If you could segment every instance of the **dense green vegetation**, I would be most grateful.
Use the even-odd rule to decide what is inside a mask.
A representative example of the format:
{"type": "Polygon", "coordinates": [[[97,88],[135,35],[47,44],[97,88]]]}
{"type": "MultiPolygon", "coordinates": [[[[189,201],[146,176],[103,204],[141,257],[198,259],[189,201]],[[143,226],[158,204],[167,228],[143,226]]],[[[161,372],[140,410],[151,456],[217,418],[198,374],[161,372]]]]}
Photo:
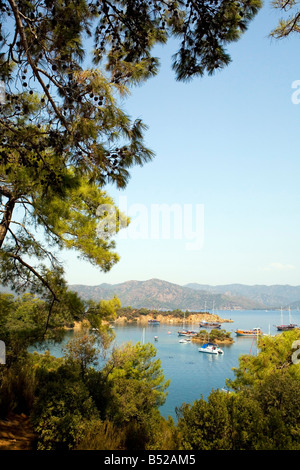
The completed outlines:
{"type": "Polygon", "coordinates": [[[129,344],[113,351],[110,357],[106,358],[107,350],[114,335],[107,322],[113,319],[120,304],[118,299],[114,298],[109,301],[91,302],[80,306],[81,329],[75,332],[72,339],[67,344],[62,358],[51,357],[49,353],[41,354],[28,352],[28,346],[45,341],[60,341],[73,318],[68,310],[51,316],[51,322],[45,337],[44,332],[45,322],[44,316],[48,314],[45,302],[30,294],[15,299],[10,294],[0,294],[0,337],[5,339],[7,354],[6,364],[0,366],[0,417],[5,417],[10,412],[27,414],[31,416],[32,424],[37,436],[36,445],[37,449],[73,449],[77,447],[84,448],[117,449],[158,448],[162,446],[172,446],[174,429],[172,420],[166,421],[160,415],[158,409],[165,401],[169,381],[165,380],[159,359],[155,359],[156,351],[152,344],[140,345],[129,344]]]}
{"type": "MultiPolygon", "coordinates": [[[[103,271],[107,271],[119,260],[112,237],[129,223],[103,188],[108,182],[124,188],[128,182],[130,169],[134,164],[142,165],[153,157],[153,152],[144,145],[145,124],[139,119],[132,120],[119,104],[133,87],[158,73],[159,59],[152,54],[154,46],[176,37],[179,47],[172,60],[177,80],[185,80],[223,68],[231,61],[225,47],[239,38],[261,6],[261,0],[191,1],[121,1],[49,0],[33,1],[1,0],[0,5],[0,79],[5,88],[5,100],[1,99],[0,139],[0,281],[23,296],[16,298],[6,294],[0,295],[0,337],[6,346],[6,363],[0,365],[0,416],[5,417],[11,412],[29,414],[36,437],[35,447],[42,450],[89,449],[300,449],[300,428],[299,365],[291,361],[292,343],[300,337],[299,331],[284,333],[277,338],[263,338],[258,357],[242,357],[235,379],[228,384],[233,392],[212,391],[207,402],[201,398],[193,404],[183,404],[178,412],[179,424],[161,417],[159,410],[166,397],[168,384],[153,345],[128,344],[106,356],[113,334],[107,323],[121,306],[117,298],[100,302],[85,302],[67,289],[62,268],[56,250],[71,249],[103,271]],[[67,345],[62,358],[28,352],[28,347],[46,340],[58,341],[75,321],[80,321],[83,327],[67,345]],[[93,39],[91,50],[85,50],[84,40],[87,36],[93,39]],[[112,217],[107,217],[108,207],[113,211],[112,217]]],[[[275,35],[283,36],[299,28],[297,15],[291,25],[282,23],[275,35]]]]}
{"type": "Polygon", "coordinates": [[[211,329],[210,331],[202,330],[193,338],[195,340],[205,342],[209,341],[212,342],[225,342],[230,343],[234,341],[231,337],[231,333],[223,329],[211,329]]]}
{"type": "Polygon", "coordinates": [[[140,84],[159,73],[159,59],[152,54],[155,46],[166,43],[169,38],[177,39],[178,49],[172,61],[176,79],[185,80],[224,68],[231,60],[226,48],[229,44],[239,39],[261,6],[261,0],[204,2],[129,0],[100,1],[96,0],[1,0],[0,5],[0,82],[1,87],[0,104],[0,282],[16,291],[37,293],[48,301],[49,316],[57,303],[61,301],[61,287],[64,282],[64,274],[58,252],[63,249],[72,249],[81,257],[106,273],[120,259],[115,250],[114,235],[128,225],[129,219],[122,214],[104,189],[109,182],[123,189],[129,180],[131,166],[144,164],[153,158],[154,152],[144,144],[144,134],[147,127],[140,118],[132,119],[123,109],[124,99],[135,85],[140,84]]]}
{"type": "Polygon", "coordinates": [[[136,321],[140,317],[149,315],[155,319],[158,315],[167,317],[168,316],[172,316],[183,320],[185,317],[194,313],[200,313],[198,312],[193,312],[187,311],[185,312],[180,309],[168,310],[159,310],[154,308],[150,309],[146,308],[133,308],[130,306],[118,308],[116,313],[117,317],[125,317],[129,321],[136,321]]]}
{"type": "MultiPolygon", "coordinates": [[[[108,355],[107,350],[113,335],[105,321],[113,318],[119,306],[118,298],[88,305],[83,316],[81,329],[75,330],[71,340],[65,346],[63,358],[52,357],[49,352],[42,354],[28,352],[28,346],[42,340],[38,334],[39,317],[48,312],[40,299],[28,294],[16,299],[6,294],[1,294],[0,336],[7,340],[7,363],[0,366],[0,418],[6,417],[9,412],[28,414],[36,435],[35,448],[42,450],[50,449],[147,450],[217,450],[300,449],[300,365],[295,341],[300,340],[300,330],[284,332],[276,337],[263,336],[259,341],[260,353],[256,356],[241,356],[239,366],[235,371],[235,378],[227,383],[228,391],[213,389],[206,401],[201,397],[193,403],[184,404],[177,410],[178,422],[161,417],[159,409],[166,399],[169,382],[164,375],[153,344],[127,344],[114,350],[108,355]]],[[[70,321],[70,312],[64,316],[57,314],[58,323],[49,330],[47,339],[58,340],[63,331],[62,325],[70,321]]]]}
{"type": "Polygon", "coordinates": [[[260,341],[260,353],[256,356],[241,356],[239,368],[235,370],[236,378],[227,384],[231,391],[227,392],[216,390],[211,393],[207,401],[201,399],[191,404],[184,404],[179,411],[179,425],[182,432],[181,446],[186,449],[264,450],[300,450],[300,366],[293,358],[293,354],[298,352],[293,349],[294,342],[300,339],[300,330],[293,330],[274,337],[263,337],[260,341]]]}

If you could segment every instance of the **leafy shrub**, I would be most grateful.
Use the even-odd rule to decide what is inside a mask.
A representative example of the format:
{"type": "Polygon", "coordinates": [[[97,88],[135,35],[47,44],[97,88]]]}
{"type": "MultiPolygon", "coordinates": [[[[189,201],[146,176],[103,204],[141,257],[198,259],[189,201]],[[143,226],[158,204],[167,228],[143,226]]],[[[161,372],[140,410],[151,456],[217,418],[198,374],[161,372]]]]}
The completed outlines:
{"type": "Polygon", "coordinates": [[[48,372],[43,371],[40,375],[37,390],[37,397],[33,408],[32,419],[34,429],[38,436],[37,448],[40,450],[66,450],[74,448],[77,443],[84,435],[86,423],[93,420],[98,417],[97,410],[89,393],[87,388],[81,379],[81,370],[73,363],[60,366],[57,370],[48,372]]]}
{"type": "Polygon", "coordinates": [[[34,402],[35,382],[35,375],[34,371],[29,363],[23,359],[8,367],[2,366],[2,373],[0,385],[1,394],[0,395],[0,417],[6,417],[9,412],[29,414],[34,402]]]}
{"type": "Polygon", "coordinates": [[[113,423],[107,420],[103,422],[99,420],[98,421],[90,422],[86,424],[84,431],[84,436],[80,439],[79,443],[76,447],[76,450],[124,450],[125,435],[125,431],[121,429],[116,427],[113,423]]]}

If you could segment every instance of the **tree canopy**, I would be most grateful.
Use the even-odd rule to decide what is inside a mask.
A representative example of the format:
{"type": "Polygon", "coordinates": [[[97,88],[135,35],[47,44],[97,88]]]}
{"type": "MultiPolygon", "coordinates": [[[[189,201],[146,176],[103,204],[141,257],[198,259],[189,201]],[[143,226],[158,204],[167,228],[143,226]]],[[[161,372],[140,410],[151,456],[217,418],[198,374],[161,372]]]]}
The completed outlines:
{"type": "Polygon", "coordinates": [[[108,413],[116,422],[125,423],[133,420],[142,421],[147,417],[153,408],[157,408],[162,405],[165,401],[167,394],[166,390],[170,384],[170,380],[165,380],[161,367],[161,363],[160,359],[154,360],[157,351],[151,343],[144,344],[138,343],[135,345],[128,343],[122,348],[115,348],[103,370],[103,372],[111,386],[111,394],[108,413]]]}
{"type": "Polygon", "coordinates": [[[145,124],[139,119],[132,119],[119,104],[133,86],[155,75],[159,67],[159,59],[153,55],[154,45],[166,43],[171,36],[178,41],[178,50],[173,58],[173,66],[177,80],[187,80],[197,75],[210,74],[228,64],[230,60],[226,47],[229,43],[238,39],[261,6],[261,0],[204,0],[200,2],[175,0],[114,0],[110,1],[86,0],[0,0],[0,79],[1,83],[0,124],[0,253],[1,259],[0,282],[18,291],[30,290],[48,298],[50,309],[60,296],[64,273],[55,250],[71,249],[104,271],[108,271],[118,260],[114,242],[110,237],[128,223],[103,188],[109,181],[124,189],[129,177],[129,170],[132,165],[142,165],[153,157],[153,153],[144,143],[145,124]],[[107,234],[97,232],[97,224],[107,216],[105,211],[96,212],[99,207],[113,207],[115,218],[113,230],[109,229],[107,234]]]}

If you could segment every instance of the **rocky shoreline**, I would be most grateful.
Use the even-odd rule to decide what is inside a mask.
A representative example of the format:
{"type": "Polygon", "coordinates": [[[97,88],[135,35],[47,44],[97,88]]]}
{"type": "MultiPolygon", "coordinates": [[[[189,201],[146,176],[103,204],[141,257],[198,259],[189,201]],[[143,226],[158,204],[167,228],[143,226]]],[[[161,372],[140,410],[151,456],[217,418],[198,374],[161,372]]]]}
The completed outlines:
{"type": "MultiPolygon", "coordinates": [[[[131,315],[130,316],[122,315],[110,322],[104,320],[103,324],[110,324],[111,326],[121,324],[121,325],[128,324],[135,324],[144,326],[148,325],[149,320],[158,320],[161,324],[178,325],[179,328],[187,330],[194,329],[196,325],[198,329],[200,321],[212,321],[220,323],[233,323],[233,320],[229,319],[224,319],[215,314],[201,313],[193,313],[184,318],[178,316],[154,313],[156,314],[138,315],[135,317],[131,315]]],[[[225,337],[221,339],[214,337],[213,342],[217,344],[230,345],[235,341],[230,337],[225,337]]],[[[79,330],[85,325],[87,328],[89,325],[88,319],[83,321],[75,322],[73,327],[68,329],[73,329],[74,331],[79,330]]],[[[203,334],[203,335],[192,337],[192,341],[198,343],[204,343],[209,341],[209,336],[203,334]]]]}
{"type": "Polygon", "coordinates": [[[208,321],[212,321],[222,323],[231,323],[234,321],[230,319],[224,319],[219,316],[215,314],[201,313],[194,313],[185,317],[185,319],[172,315],[157,314],[153,315],[140,315],[134,318],[128,318],[126,315],[118,317],[113,322],[117,324],[122,323],[132,323],[147,324],[149,320],[157,320],[163,324],[181,324],[185,323],[190,325],[199,323],[204,320],[208,321]]]}

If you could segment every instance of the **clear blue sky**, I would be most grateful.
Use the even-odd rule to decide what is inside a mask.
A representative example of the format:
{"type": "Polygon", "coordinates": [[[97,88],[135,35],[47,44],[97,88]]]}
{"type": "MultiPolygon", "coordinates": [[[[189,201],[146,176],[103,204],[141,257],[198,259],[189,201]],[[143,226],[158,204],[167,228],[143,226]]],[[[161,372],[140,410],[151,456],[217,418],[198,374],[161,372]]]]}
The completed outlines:
{"type": "Polygon", "coordinates": [[[292,104],[292,83],[300,78],[300,67],[298,53],[300,46],[300,35],[280,41],[268,38],[270,31],[276,25],[280,15],[267,2],[238,43],[229,46],[232,63],[225,69],[211,77],[197,78],[188,83],[176,82],[169,59],[176,47],[171,43],[158,51],[161,61],[161,73],[133,91],[123,106],[133,118],[140,117],[150,127],[146,133],[146,142],[156,155],[155,159],[143,167],[135,167],[131,172],[132,177],[126,189],[121,191],[111,187],[106,188],[117,204],[120,197],[125,198],[134,224],[132,232],[116,238],[120,262],[106,275],[70,253],[63,256],[67,280],[71,284],[77,283],[93,285],[105,282],[117,283],[133,279],[138,280],[157,278],[180,284],[195,282],[213,284],[241,283],[246,284],[300,284],[300,209],[299,185],[300,167],[299,145],[300,127],[300,105],[292,104]],[[154,204],[178,205],[183,210],[186,204],[194,211],[199,204],[204,210],[203,224],[204,241],[199,249],[188,249],[184,234],[176,240],[172,225],[169,238],[151,236],[151,209],[154,204]],[[148,215],[148,237],[139,225],[141,218],[138,207],[148,215]]]}

